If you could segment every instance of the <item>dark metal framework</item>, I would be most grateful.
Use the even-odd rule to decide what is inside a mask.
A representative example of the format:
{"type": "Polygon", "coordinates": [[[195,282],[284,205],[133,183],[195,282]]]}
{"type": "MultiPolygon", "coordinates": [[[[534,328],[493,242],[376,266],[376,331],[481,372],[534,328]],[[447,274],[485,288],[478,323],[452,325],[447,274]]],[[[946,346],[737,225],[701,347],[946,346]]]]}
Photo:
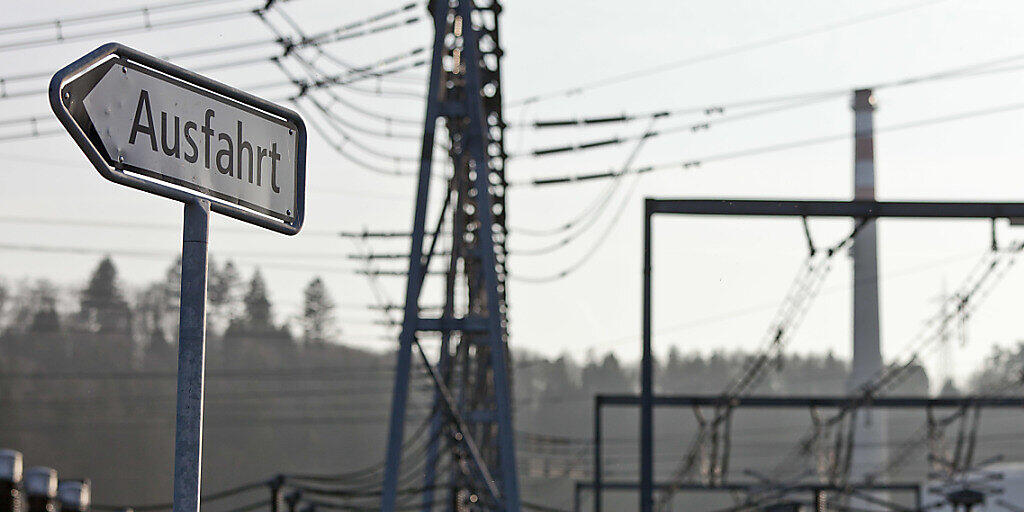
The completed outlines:
{"type": "Polygon", "coordinates": [[[776,200],[692,199],[666,199],[646,198],[644,208],[644,237],[642,343],[640,414],[640,512],[652,512],[654,507],[653,412],[655,405],[653,385],[652,327],[652,262],[653,218],[657,214],[698,215],[831,217],[846,217],[858,219],[876,219],[882,217],[913,218],[965,218],[988,219],[1006,218],[1015,219],[1024,218],[1024,203],[990,202],[904,202],[776,200]]]}
{"type": "MultiPolygon", "coordinates": [[[[1024,397],[980,396],[929,398],[925,397],[903,396],[877,397],[865,402],[856,397],[815,395],[799,396],[745,396],[725,400],[719,395],[653,395],[650,400],[654,407],[700,407],[812,409],[819,408],[844,408],[868,406],[874,408],[897,409],[922,409],[928,411],[935,409],[1002,408],[1024,408],[1024,397]]],[[[595,512],[601,510],[602,491],[607,490],[636,490],[640,488],[639,483],[608,482],[603,480],[602,445],[602,410],[606,407],[635,407],[643,403],[642,395],[624,394],[600,394],[595,396],[593,412],[593,472],[592,481],[582,487],[593,490],[595,512]]],[[[653,484],[654,489],[675,490],[718,490],[723,491],[748,490],[766,485],[728,483],[723,481],[711,483],[685,482],[653,484]]],[[[841,486],[817,483],[785,485],[792,492],[813,491],[816,498],[822,493],[843,490],[841,486]]],[[[869,483],[850,485],[854,490],[910,490],[910,485],[869,483]]],[[[722,456],[728,460],[729,454],[726,449],[722,456]]],[[[919,488],[918,484],[912,484],[915,491],[919,488]]],[[[577,498],[581,484],[577,483],[577,498]]]]}
{"type": "MultiPolygon", "coordinates": [[[[654,484],[655,490],[675,490],[688,492],[717,493],[729,492],[734,493],[749,493],[772,487],[762,482],[722,483],[716,484],[694,483],[687,483],[675,484],[667,482],[658,482],[654,484]]],[[[921,486],[916,483],[873,483],[849,486],[854,490],[861,491],[889,491],[910,493],[914,496],[915,510],[920,509],[922,505],[921,486]]],[[[835,485],[811,483],[784,486],[787,493],[810,493],[815,503],[820,503],[823,494],[847,490],[835,485]]],[[[574,486],[573,505],[572,512],[582,512],[582,494],[586,491],[594,491],[595,499],[599,488],[592,482],[585,482],[577,481],[574,486]]],[[[602,491],[636,492],[640,486],[638,481],[602,481],[601,486],[602,491]]]]}
{"type": "Polygon", "coordinates": [[[448,495],[440,499],[446,510],[498,510],[516,512],[520,509],[512,424],[511,372],[507,341],[506,281],[505,158],[500,66],[501,56],[498,22],[502,7],[496,0],[481,2],[462,0],[435,0],[428,3],[435,30],[429,83],[403,321],[399,342],[381,506],[383,511],[396,511],[412,358],[415,350],[435,383],[434,407],[428,431],[422,509],[431,510],[435,502],[434,489],[444,489],[448,495]],[[453,172],[447,177],[445,199],[432,232],[426,230],[430,184],[441,174],[431,170],[437,121],[444,120],[453,172]],[[440,236],[451,236],[444,282],[444,304],[439,317],[424,318],[419,303],[432,256],[440,255],[437,245],[440,236]],[[427,332],[440,333],[439,356],[434,362],[423,349],[418,336],[427,332]],[[446,456],[446,472],[438,470],[446,456]]]}

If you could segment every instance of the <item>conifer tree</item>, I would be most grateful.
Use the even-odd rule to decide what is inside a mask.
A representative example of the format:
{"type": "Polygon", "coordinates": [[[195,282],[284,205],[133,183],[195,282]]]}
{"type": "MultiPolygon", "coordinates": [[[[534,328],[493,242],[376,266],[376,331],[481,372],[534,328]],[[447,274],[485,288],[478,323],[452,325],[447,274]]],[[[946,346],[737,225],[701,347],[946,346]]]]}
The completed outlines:
{"type": "Polygon", "coordinates": [[[335,334],[335,324],[334,311],[336,306],[329,294],[323,281],[320,277],[316,277],[309,282],[304,291],[304,303],[302,320],[303,342],[309,345],[319,345],[331,340],[335,334]]]}

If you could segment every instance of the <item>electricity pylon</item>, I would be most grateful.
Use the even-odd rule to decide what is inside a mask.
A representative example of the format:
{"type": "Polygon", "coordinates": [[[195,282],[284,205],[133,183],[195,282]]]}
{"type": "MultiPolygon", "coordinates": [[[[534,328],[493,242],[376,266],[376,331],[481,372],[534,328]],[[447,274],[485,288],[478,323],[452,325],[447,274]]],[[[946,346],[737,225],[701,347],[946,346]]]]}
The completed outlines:
{"type": "Polygon", "coordinates": [[[395,511],[399,488],[411,364],[414,352],[418,354],[435,383],[434,404],[429,431],[422,490],[424,511],[433,508],[438,481],[445,481],[442,502],[448,510],[495,510],[518,512],[520,504],[512,424],[512,388],[506,317],[506,246],[504,150],[498,19],[502,8],[496,0],[481,6],[469,0],[433,0],[428,7],[435,29],[409,264],[403,322],[399,342],[381,507],[384,512],[395,511]],[[422,317],[419,304],[430,262],[441,236],[451,236],[451,246],[444,286],[444,305],[440,317],[422,317]],[[446,177],[433,170],[436,126],[443,119],[452,173],[446,177]],[[433,232],[426,229],[431,184],[440,176],[446,179],[445,199],[433,232]],[[436,360],[420,345],[420,333],[441,333],[436,360]],[[447,476],[439,474],[439,461],[448,457],[447,476]],[[429,249],[423,250],[429,234],[429,249]]]}

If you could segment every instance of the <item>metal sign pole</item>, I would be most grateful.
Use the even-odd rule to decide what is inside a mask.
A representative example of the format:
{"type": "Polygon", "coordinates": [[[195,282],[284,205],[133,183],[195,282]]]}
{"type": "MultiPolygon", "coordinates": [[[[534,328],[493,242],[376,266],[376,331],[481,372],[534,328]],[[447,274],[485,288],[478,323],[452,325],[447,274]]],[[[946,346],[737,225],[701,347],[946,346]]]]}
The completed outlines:
{"type": "Polygon", "coordinates": [[[173,512],[199,512],[205,360],[205,317],[207,281],[208,234],[210,207],[210,202],[201,198],[185,203],[182,252],[177,392],[173,505],[173,512]]]}
{"type": "Polygon", "coordinates": [[[205,352],[205,313],[207,285],[209,216],[211,211],[291,236],[300,232],[304,217],[306,133],[304,121],[293,111],[117,43],[107,43],[58,71],[51,79],[48,98],[54,113],[100,174],[112,182],[185,203],[182,251],[173,504],[173,512],[199,512],[200,498],[205,352]],[[182,132],[192,148],[166,148],[167,116],[174,116],[174,137],[177,142],[180,118],[184,127],[182,132]],[[163,151],[159,151],[153,112],[160,113],[163,151]],[[227,141],[228,150],[219,150],[212,159],[214,141],[227,141]],[[203,134],[192,138],[188,130],[203,134]]]}

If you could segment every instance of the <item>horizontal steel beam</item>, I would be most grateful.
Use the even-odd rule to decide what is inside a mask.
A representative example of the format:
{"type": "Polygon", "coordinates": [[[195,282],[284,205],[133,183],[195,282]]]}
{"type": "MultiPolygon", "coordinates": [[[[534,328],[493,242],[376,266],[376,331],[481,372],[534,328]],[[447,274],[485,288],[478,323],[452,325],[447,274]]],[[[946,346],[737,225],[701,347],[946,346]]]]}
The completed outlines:
{"type": "MultiPolygon", "coordinates": [[[[728,404],[733,407],[766,408],[805,408],[809,407],[836,408],[854,405],[862,400],[858,397],[812,395],[802,396],[747,396],[734,398],[725,402],[721,395],[654,395],[652,405],[672,407],[712,406],[728,404]]],[[[989,408],[1024,408],[1024,397],[973,396],[932,398],[908,396],[876,397],[864,405],[876,408],[954,408],[978,406],[989,408]]],[[[641,395],[623,394],[600,394],[595,396],[595,401],[598,407],[613,406],[636,406],[641,404],[641,395]]]]}
{"type": "MultiPolygon", "coordinates": [[[[798,484],[781,484],[777,486],[792,492],[832,492],[844,491],[851,488],[855,490],[890,491],[901,491],[916,492],[921,488],[919,483],[864,483],[841,486],[810,482],[798,484]]],[[[707,492],[741,492],[776,487],[772,484],[767,484],[763,482],[750,482],[711,484],[696,482],[686,482],[676,483],[658,482],[653,485],[656,490],[671,489],[682,491],[707,492]]],[[[604,481],[600,485],[603,490],[635,491],[639,488],[639,482],[633,481],[604,481]]],[[[589,481],[576,481],[576,488],[589,490],[594,488],[594,484],[589,481]]]]}
{"type": "Polygon", "coordinates": [[[487,332],[486,318],[474,316],[459,318],[419,318],[417,321],[417,331],[426,331],[449,332],[455,331],[483,333],[481,332],[487,332]]]}
{"type": "Polygon", "coordinates": [[[790,200],[695,199],[668,199],[646,198],[645,205],[647,214],[724,215],[747,216],[785,216],[873,218],[882,217],[927,218],[1024,218],[1024,203],[994,202],[910,202],[790,200]]]}

